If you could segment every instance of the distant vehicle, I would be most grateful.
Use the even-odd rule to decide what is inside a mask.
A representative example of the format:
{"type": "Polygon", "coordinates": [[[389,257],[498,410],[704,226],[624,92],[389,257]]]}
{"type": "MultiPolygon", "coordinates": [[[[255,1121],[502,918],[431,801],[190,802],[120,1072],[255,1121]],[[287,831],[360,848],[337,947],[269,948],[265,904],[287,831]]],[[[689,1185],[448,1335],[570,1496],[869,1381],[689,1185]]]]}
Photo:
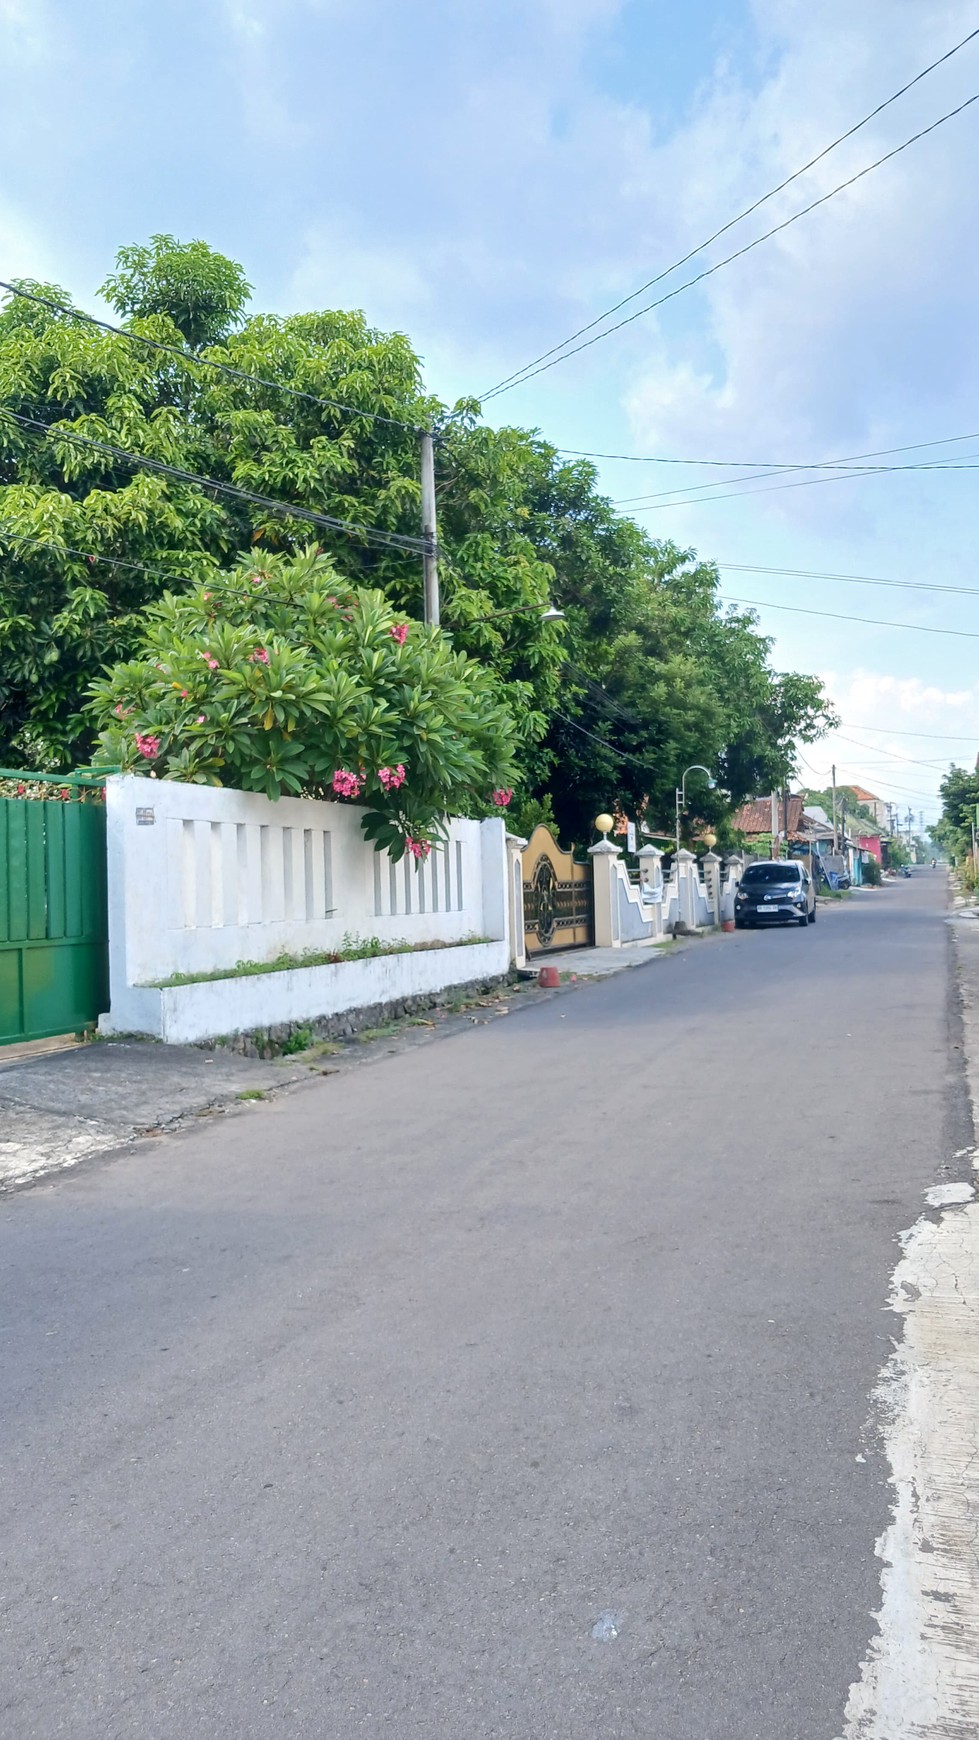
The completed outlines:
{"type": "Polygon", "coordinates": [[[907,878],[911,878],[912,872],[910,866],[906,865],[901,867],[901,875],[907,878]]]}
{"type": "Polygon", "coordinates": [[[793,922],[804,926],[816,921],[815,890],[811,876],[803,864],[793,860],[773,861],[752,862],[745,871],[735,897],[735,926],[740,929],[750,925],[793,922]]]}

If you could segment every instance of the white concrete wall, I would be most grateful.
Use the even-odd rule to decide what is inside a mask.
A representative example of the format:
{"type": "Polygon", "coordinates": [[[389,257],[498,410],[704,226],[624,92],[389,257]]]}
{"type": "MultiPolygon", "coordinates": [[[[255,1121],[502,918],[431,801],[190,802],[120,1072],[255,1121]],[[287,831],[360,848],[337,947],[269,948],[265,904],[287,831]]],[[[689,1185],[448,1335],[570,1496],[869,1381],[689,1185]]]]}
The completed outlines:
{"type": "MultiPolygon", "coordinates": [[[[338,950],[346,937],[418,944],[468,944],[474,936],[508,947],[505,827],[501,819],[451,821],[447,843],[420,863],[409,857],[396,864],[363,839],[359,807],[287,797],[273,802],[258,794],[128,776],[110,777],[106,791],[108,852],[110,1011],[101,1024],[106,1031],[162,1032],[167,1020],[153,983],[177,974],[232,970],[239,961],[266,962],[280,955],[338,950]]],[[[215,1032],[244,1031],[274,1018],[226,1020],[215,1032]]],[[[230,982],[263,987],[266,1002],[278,974],[230,982]]],[[[374,966],[394,956],[345,965],[374,966]]]]}
{"type": "Polygon", "coordinates": [[[170,1044],[191,1043],[284,1023],[303,1023],[352,1010],[389,1002],[507,973],[509,965],[509,942],[504,940],[383,956],[370,959],[228,979],[206,981],[145,993],[155,999],[153,1033],[170,1044]]]}

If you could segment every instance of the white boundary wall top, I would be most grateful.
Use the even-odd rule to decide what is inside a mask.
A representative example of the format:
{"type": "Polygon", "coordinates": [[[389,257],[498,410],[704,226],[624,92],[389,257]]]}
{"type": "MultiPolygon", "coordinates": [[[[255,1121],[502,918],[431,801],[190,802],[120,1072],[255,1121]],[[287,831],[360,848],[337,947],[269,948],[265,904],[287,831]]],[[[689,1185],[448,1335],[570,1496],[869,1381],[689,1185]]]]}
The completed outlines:
{"type": "Polygon", "coordinates": [[[450,821],[448,842],[419,863],[409,856],[396,864],[363,839],[360,808],[344,804],[282,797],[275,803],[256,793],[128,776],[111,776],[106,786],[111,994],[115,1026],[119,1028],[125,994],[180,973],[215,972],[243,961],[270,961],[280,955],[339,949],[345,938],[440,944],[507,938],[505,829],[502,819],[450,821]]]}

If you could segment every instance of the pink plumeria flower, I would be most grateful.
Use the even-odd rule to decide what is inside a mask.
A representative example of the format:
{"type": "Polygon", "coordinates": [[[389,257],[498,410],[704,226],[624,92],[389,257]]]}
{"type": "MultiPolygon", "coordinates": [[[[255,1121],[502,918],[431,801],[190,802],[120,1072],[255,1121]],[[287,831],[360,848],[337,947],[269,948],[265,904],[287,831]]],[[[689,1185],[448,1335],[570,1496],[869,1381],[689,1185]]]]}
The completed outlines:
{"type": "Polygon", "coordinates": [[[251,662],[255,662],[268,665],[270,656],[267,650],[263,647],[257,647],[250,656],[251,662]]]}
{"type": "Polygon", "coordinates": [[[395,768],[387,767],[380,768],[378,772],[378,780],[385,790],[396,790],[404,783],[406,775],[404,765],[399,763],[395,768]]]}
{"type": "Polygon", "coordinates": [[[331,783],[333,791],[339,796],[356,798],[360,796],[363,784],[363,777],[346,769],[337,769],[334,774],[331,783]]]}
{"type": "Polygon", "coordinates": [[[145,735],[135,732],[135,740],[138,752],[146,759],[155,759],[160,754],[160,739],[152,735],[145,735]]]}
{"type": "Polygon", "coordinates": [[[205,721],[206,715],[202,714],[197,717],[197,724],[202,725],[205,721]]]}
{"type": "Polygon", "coordinates": [[[409,625],[406,623],[393,624],[390,630],[390,635],[399,645],[404,646],[407,637],[409,625]]]}
{"type": "Polygon", "coordinates": [[[499,807],[507,807],[510,803],[512,799],[513,793],[512,789],[506,788],[498,788],[492,792],[492,802],[499,807]]]}
{"type": "Polygon", "coordinates": [[[219,668],[219,662],[210,652],[205,652],[200,655],[211,670],[215,670],[219,668]]]}

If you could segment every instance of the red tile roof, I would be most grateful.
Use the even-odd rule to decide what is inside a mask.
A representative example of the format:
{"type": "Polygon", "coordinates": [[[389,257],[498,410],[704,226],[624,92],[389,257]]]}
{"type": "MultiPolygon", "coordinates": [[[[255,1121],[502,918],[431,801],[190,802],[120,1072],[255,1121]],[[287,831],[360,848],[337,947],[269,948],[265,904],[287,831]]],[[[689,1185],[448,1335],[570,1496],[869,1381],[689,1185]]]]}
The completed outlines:
{"type": "MultiPolygon", "coordinates": [[[[772,800],[770,796],[750,800],[741,806],[732,818],[733,826],[748,837],[760,834],[770,834],[772,830],[772,800]]],[[[788,799],[788,831],[791,838],[803,831],[808,832],[804,827],[803,817],[804,801],[803,795],[790,795],[788,799]]],[[[781,831],[785,824],[783,801],[779,798],[777,804],[777,830],[781,831]]]]}

